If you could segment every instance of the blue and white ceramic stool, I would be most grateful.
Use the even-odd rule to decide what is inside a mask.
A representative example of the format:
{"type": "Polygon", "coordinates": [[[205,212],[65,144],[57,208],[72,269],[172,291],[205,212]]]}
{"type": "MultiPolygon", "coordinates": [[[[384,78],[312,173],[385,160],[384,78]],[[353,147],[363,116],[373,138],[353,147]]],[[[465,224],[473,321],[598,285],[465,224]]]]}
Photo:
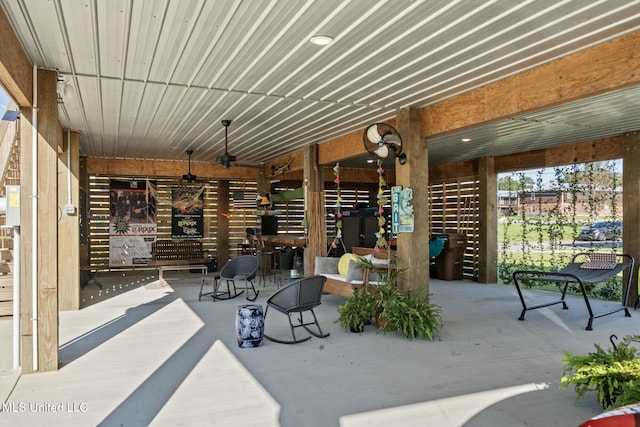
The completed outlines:
{"type": "Polygon", "coordinates": [[[261,346],[264,332],[264,319],[263,310],[261,305],[242,305],[237,307],[236,320],[236,333],[239,347],[244,348],[251,348],[261,346]]]}

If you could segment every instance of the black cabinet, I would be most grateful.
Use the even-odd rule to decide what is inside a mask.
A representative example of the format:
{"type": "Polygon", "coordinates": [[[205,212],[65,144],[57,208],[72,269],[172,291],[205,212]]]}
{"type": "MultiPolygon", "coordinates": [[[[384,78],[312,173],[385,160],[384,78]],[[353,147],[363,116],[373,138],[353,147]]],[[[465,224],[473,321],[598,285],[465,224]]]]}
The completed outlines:
{"type": "Polygon", "coordinates": [[[344,245],[347,252],[351,252],[353,246],[360,247],[366,247],[373,248],[377,240],[375,234],[378,230],[377,221],[374,210],[360,210],[356,211],[344,211],[342,219],[342,232],[344,245]]]}

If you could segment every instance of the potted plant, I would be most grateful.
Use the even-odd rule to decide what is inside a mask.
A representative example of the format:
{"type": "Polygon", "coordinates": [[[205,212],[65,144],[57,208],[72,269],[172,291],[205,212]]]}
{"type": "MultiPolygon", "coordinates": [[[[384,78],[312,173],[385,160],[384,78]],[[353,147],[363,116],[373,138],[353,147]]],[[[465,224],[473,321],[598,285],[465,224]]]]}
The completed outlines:
{"type": "Polygon", "coordinates": [[[372,295],[373,313],[379,328],[383,320],[381,316],[385,306],[394,298],[397,292],[397,282],[398,276],[401,272],[393,262],[391,266],[387,265],[376,265],[369,259],[361,257],[357,261],[360,268],[369,270],[369,275],[370,283],[364,290],[372,295]],[[377,284],[370,284],[374,282],[377,284]]]}
{"type": "Polygon", "coordinates": [[[629,335],[624,337],[620,344],[616,346],[613,342],[614,335],[612,335],[612,348],[604,349],[598,344],[594,344],[597,351],[583,355],[576,355],[566,352],[563,360],[565,366],[560,384],[561,389],[573,386],[577,394],[576,401],[588,391],[598,391],[598,401],[606,410],[634,403],[640,401],[640,359],[636,355],[637,348],[630,346],[632,342],[640,343],[640,335],[629,335]]]}
{"type": "Polygon", "coordinates": [[[382,314],[386,306],[390,305],[394,300],[397,294],[395,283],[382,282],[381,284],[369,286],[367,290],[372,296],[373,312],[373,317],[374,317],[379,330],[383,330],[385,319],[382,314]]]}
{"type": "Polygon", "coordinates": [[[402,293],[396,292],[393,296],[386,301],[383,311],[380,315],[383,325],[380,329],[383,333],[394,331],[398,331],[407,338],[412,339],[418,338],[429,339],[434,339],[442,325],[441,310],[439,306],[429,303],[428,297],[420,293],[402,293]]]}
{"type": "Polygon", "coordinates": [[[362,332],[365,324],[369,323],[374,313],[374,305],[373,296],[363,289],[360,289],[355,291],[353,295],[347,297],[345,303],[338,307],[339,315],[339,320],[343,328],[355,332],[362,332]]]}
{"type": "Polygon", "coordinates": [[[365,324],[375,317],[379,332],[385,333],[394,331],[398,331],[408,338],[413,339],[417,338],[434,339],[442,324],[440,307],[430,303],[428,296],[421,292],[405,293],[399,292],[396,285],[398,276],[402,271],[394,265],[385,268],[372,264],[370,260],[361,257],[358,262],[362,268],[367,268],[378,276],[367,287],[356,291],[353,296],[347,297],[345,304],[339,306],[340,320],[342,327],[357,332],[362,332],[365,324]]]}

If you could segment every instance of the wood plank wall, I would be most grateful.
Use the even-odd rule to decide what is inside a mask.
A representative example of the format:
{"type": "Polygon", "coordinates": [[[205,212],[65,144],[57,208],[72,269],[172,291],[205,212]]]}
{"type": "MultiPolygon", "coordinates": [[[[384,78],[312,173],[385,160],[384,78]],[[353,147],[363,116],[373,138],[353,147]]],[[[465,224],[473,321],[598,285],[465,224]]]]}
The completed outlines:
{"type": "MultiPolygon", "coordinates": [[[[107,270],[109,262],[109,185],[110,177],[93,175],[89,177],[88,218],[88,243],[90,247],[89,265],[97,270],[107,270]]],[[[181,185],[178,179],[156,178],[158,196],[157,207],[158,231],[157,238],[162,239],[171,239],[171,188],[181,185]]],[[[217,217],[218,213],[216,184],[204,182],[206,186],[205,197],[204,223],[205,229],[203,243],[203,247],[206,253],[216,254],[217,217]]],[[[230,213],[230,236],[229,247],[233,257],[239,251],[240,245],[245,240],[245,228],[255,226],[257,218],[251,209],[235,209],[231,201],[229,212],[220,212],[220,214],[230,213]]],[[[256,181],[230,181],[230,195],[237,191],[256,192],[256,181]]],[[[116,179],[145,179],[138,177],[112,177],[116,179]]]]}
{"type": "MultiPolygon", "coordinates": [[[[89,254],[89,265],[95,270],[109,270],[109,177],[93,175],[89,177],[88,207],[89,213],[87,217],[89,254]]],[[[234,209],[232,200],[230,200],[229,238],[229,249],[232,257],[239,255],[241,244],[244,240],[246,228],[252,228],[257,225],[258,217],[249,209],[234,209]]],[[[171,210],[170,206],[171,188],[180,184],[179,180],[170,178],[155,178],[159,199],[157,206],[158,224],[158,239],[167,239],[171,238],[171,210]]],[[[217,219],[218,209],[216,183],[212,181],[207,183],[205,195],[205,237],[203,241],[204,250],[209,253],[216,254],[217,219]]],[[[303,234],[304,203],[301,199],[273,203],[273,208],[281,212],[279,226],[281,231],[297,234],[303,234]]],[[[341,190],[343,210],[361,204],[370,205],[378,188],[346,184],[341,190]]],[[[256,183],[252,181],[230,181],[230,197],[237,191],[256,191],[256,183]]],[[[333,209],[337,201],[337,193],[335,188],[325,190],[325,203],[328,209],[333,209]]],[[[328,214],[325,218],[330,241],[335,235],[335,218],[328,214]]],[[[289,191],[295,188],[295,183],[281,182],[274,187],[274,191],[279,192],[289,191]]],[[[112,177],[116,179],[145,179],[140,177],[112,177]]],[[[334,187],[332,183],[326,187],[334,187]]],[[[390,204],[386,207],[390,211],[390,204]]]]}
{"type": "Polygon", "coordinates": [[[478,198],[479,188],[479,181],[477,176],[466,177],[430,182],[429,186],[431,233],[462,233],[467,235],[467,246],[464,259],[463,276],[467,279],[477,280],[479,259],[479,202],[478,198]]]}

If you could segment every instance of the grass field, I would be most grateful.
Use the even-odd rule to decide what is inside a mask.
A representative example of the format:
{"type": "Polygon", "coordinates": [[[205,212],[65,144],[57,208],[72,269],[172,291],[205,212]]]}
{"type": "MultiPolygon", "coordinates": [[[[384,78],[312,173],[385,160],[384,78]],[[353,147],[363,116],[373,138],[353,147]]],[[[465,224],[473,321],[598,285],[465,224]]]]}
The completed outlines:
{"type": "Polygon", "coordinates": [[[518,222],[509,222],[511,223],[500,222],[498,226],[498,242],[501,243],[505,241],[510,242],[520,242],[522,241],[535,242],[542,240],[547,242],[552,241],[573,241],[578,234],[580,229],[588,225],[590,221],[585,220],[572,224],[564,224],[549,222],[544,223],[542,222],[538,223],[532,222],[525,224],[518,222]]]}

